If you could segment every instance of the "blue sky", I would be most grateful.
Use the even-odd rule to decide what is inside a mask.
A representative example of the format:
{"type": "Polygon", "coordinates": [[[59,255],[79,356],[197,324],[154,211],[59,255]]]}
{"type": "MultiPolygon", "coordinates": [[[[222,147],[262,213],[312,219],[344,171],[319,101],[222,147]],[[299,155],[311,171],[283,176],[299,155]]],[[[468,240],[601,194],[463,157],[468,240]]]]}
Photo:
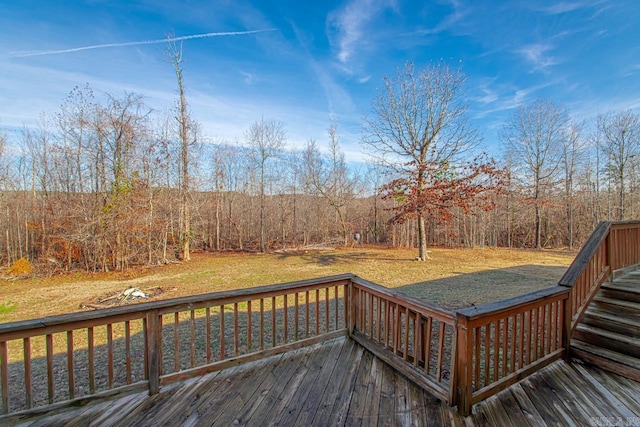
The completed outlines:
{"type": "Polygon", "coordinates": [[[362,117],[370,112],[370,102],[385,75],[393,75],[396,67],[412,60],[418,67],[443,60],[467,74],[469,113],[490,152],[498,153],[498,130],[518,105],[542,96],[565,104],[574,117],[588,121],[607,110],[640,109],[640,3],[636,0],[500,1],[476,0],[422,1],[383,0],[317,1],[220,1],[92,0],[88,1],[0,0],[0,128],[6,128],[11,141],[18,144],[16,129],[36,123],[41,112],[54,113],[74,86],[89,83],[93,89],[121,96],[125,91],[145,94],[147,105],[158,110],[168,109],[176,97],[175,75],[163,52],[164,43],[151,43],[173,33],[179,37],[217,33],[258,32],[247,34],[212,35],[184,40],[184,79],[193,116],[201,123],[205,141],[244,141],[244,131],[259,118],[280,120],[286,127],[289,146],[302,146],[309,137],[324,145],[330,113],[337,117],[342,147],[350,161],[362,159],[360,140],[362,117]]]}

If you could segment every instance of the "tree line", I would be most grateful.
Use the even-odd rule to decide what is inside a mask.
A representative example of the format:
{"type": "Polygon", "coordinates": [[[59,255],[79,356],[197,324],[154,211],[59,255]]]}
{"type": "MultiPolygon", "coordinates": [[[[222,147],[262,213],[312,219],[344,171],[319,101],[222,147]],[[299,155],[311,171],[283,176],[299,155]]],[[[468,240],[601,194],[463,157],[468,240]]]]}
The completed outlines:
{"type": "Polygon", "coordinates": [[[419,260],[426,258],[426,246],[577,247],[586,239],[598,221],[639,217],[640,119],[633,111],[603,112],[591,123],[574,119],[564,105],[543,99],[519,106],[501,128],[502,157],[493,161],[478,154],[479,137],[466,118],[463,74],[440,64],[416,71],[411,63],[384,81],[384,90],[372,102],[372,112],[363,125],[363,145],[371,155],[371,162],[359,167],[347,164],[340,143],[339,122],[329,118],[325,140],[307,140],[303,148],[288,147],[285,124],[268,118],[256,119],[240,141],[203,141],[198,124],[188,111],[180,67],[181,52],[174,48],[170,57],[177,75],[180,99],[166,112],[151,111],[141,95],[96,93],[88,86],[74,88],[56,113],[42,114],[38,126],[24,127],[18,150],[8,150],[5,133],[0,139],[0,259],[5,266],[23,257],[49,271],[69,270],[108,271],[188,259],[190,250],[213,251],[268,251],[365,244],[420,248],[419,260]]]}

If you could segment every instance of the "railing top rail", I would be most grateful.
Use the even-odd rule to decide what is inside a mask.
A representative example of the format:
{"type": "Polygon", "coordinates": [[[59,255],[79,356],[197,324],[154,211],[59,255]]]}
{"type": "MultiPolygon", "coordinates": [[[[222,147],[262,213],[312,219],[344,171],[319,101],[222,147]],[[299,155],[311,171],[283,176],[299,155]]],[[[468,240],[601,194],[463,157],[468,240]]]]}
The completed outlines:
{"type": "Polygon", "coordinates": [[[457,310],[457,313],[467,318],[467,320],[474,320],[479,318],[493,316],[508,312],[516,312],[521,308],[525,307],[532,304],[542,303],[543,301],[557,297],[562,299],[568,297],[569,291],[566,287],[552,286],[526,294],[498,301],[457,310]]]}
{"type": "Polygon", "coordinates": [[[455,321],[456,315],[454,311],[438,305],[424,301],[406,294],[402,292],[379,285],[361,278],[357,276],[353,276],[352,281],[358,285],[364,286],[380,294],[382,294],[394,300],[401,300],[403,304],[407,306],[415,311],[430,315],[434,314],[443,320],[450,319],[452,324],[455,321]]]}
{"type": "Polygon", "coordinates": [[[640,227],[640,220],[625,220],[621,221],[611,221],[611,227],[616,229],[625,228],[636,228],[640,227]]]}
{"type": "MultiPolygon", "coordinates": [[[[595,253],[607,236],[613,223],[611,222],[600,222],[595,229],[589,238],[582,247],[578,254],[558,283],[559,286],[572,287],[575,282],[584,270],[595,253]]],[[[623,224],[621,222],[615,224],[623,224]]]]}
{"type": "Polygon", "coordinates": [[[255,299],[284,293],[292,293],[298,290],[316,286],[321,287],[325,285],[329,286],[351,280],[355,276],[351,273],[331,276],[257,287],[237,290],[233,290],[201,294],[156,301],[139,303],[127,306],[100,309],[93,311],[56,315],[21,321],[0,324],[0,335],[15,332],[44,328],[71,323],[80,323],[101,318],[106,321],[110,318],[139,314],[147,313],[152,310],[159,310],[200,304],[206,301],[215,301],[226,302],[230,300],[255,299]]]}

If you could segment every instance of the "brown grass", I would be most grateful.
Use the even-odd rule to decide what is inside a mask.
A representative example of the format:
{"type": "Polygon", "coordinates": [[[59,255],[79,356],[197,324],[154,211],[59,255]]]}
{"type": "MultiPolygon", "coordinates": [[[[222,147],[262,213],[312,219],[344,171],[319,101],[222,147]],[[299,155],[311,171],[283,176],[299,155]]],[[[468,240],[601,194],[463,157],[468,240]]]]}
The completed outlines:
{"type": "Polygon", "coordinates": [[[0,323],[82,310],[80,305],[133,286],[143,289],[158,286],[171,290],[154,299],[169,298],[209,292],[252,287],[349,272],[382,285],[398,289],[411,295],[430,301],[454,307],[483,303],[521,294],[552,285],[559,279],[576,254],[560,251],[539,251],[496,249],[433,249],[430,261],[423,263],[414,261],[415,250],[399,250],[371,247],[339,250],[280,254],[194,254],[190,263],[140,269],[123,273],[82,274],[77,273],[52,277],[8,281],[0,283],[0,303],[14,304],[15,308],[9,313],[0,314],[0,323]]]}

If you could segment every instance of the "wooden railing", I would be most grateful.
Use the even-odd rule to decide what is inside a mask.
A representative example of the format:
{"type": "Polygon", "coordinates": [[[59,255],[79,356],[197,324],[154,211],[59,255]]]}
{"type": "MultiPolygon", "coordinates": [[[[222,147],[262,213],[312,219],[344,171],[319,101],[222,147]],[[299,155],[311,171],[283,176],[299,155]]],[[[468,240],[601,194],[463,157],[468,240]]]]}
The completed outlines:
{"type": "Polygon", "coordinates": [[[123,307],[57,316],[0,325],[0,392],[2,413],[43,412],[65,405],[82,404],[84,400],[147,388],[152,395],[165,384],[336,337],[348,335],[397,370],[447,403],[457,405],[461,414],[470,414],[472,406],[569,353],[571,334],[598,289],[611,275],[640,264],[640,221],[599,224],[558,285],[522,296],[453,312],[348,274],[256,288],[199,295],[123,307]]]}
{"type": "Polygon", "coordinates": [[[504,389],[561,357],[564,351],[563,342],[566,302],[569,297],[569,289],[556,286],[522,296],[484,305],[462,309],[457,312],[457,323],[456,402],[461,413],[469,415],[472,405],[504,389]]]}
{"type": "Polygon", "coordinates": [[[447,403],[452,403],[451,374],[453,370],[452,363],[455,357],[455,313],[451,311],[361,279],[354,276],[350,293],[353,308],[351,312],[350,331],[351,337],[377,356],[420,385],[447,403]]]}
{"type": "Polygon", "coordinates": [[[612,273],[623,272],[630,267],[635,268],[640,262],[640,221],[623,221],[621,222],[615,222],[611,223],[609,234],[608,257],[612,273]]]}
{"type": "Polygon", "coordinates": [[[353,275],[341,275],[326,278],[241,290],[206,294],[108,309],[57,316],[0,325],[0,392],[2,413],[50,411],[57,406],[78,405],[89,398],[102,397],[130,391],[148,389],[151,394],[157,393],[160,386],[189,377],[220,369],[347,334],[347,306],[345,296],[353,275]]]}
{"type": "Polygon", "coordinates": [[[618,222],[601,222],[581,249],[571,265],[558,283],[561,286],[571,288],[570,300],[571,322],[571,332],[575,329],[586,309],[603,283],[615,274],[621,273],[630,268],[635,268],[640,262],[640,221],[620,221],[618,222]]]}
{"type": "Polygon", "coordinates": [[[617,272],[636,267],[640,262],[640,221],[600,222],[557,285],[534,293],[506,300],[457,311],[456,393],[454,402],[462,414],[469,415],[472,405],[494,394],[563,356],[568,359],[570,352],[570,340],[573,332],[587,308],[604,282],[617,272]]]}
{"type": "Polygon", "coordinates": [[[575,329],[587,307],[601,286],[608,278],[611,272],[610,258],[609,253],[610,245],[613,241],[610,235],[611,223],[607,222],[600,222],[559,282],[560,286],[571,288],[569,303],[571,322],[571,328],[567,336],[575,329]]]}

